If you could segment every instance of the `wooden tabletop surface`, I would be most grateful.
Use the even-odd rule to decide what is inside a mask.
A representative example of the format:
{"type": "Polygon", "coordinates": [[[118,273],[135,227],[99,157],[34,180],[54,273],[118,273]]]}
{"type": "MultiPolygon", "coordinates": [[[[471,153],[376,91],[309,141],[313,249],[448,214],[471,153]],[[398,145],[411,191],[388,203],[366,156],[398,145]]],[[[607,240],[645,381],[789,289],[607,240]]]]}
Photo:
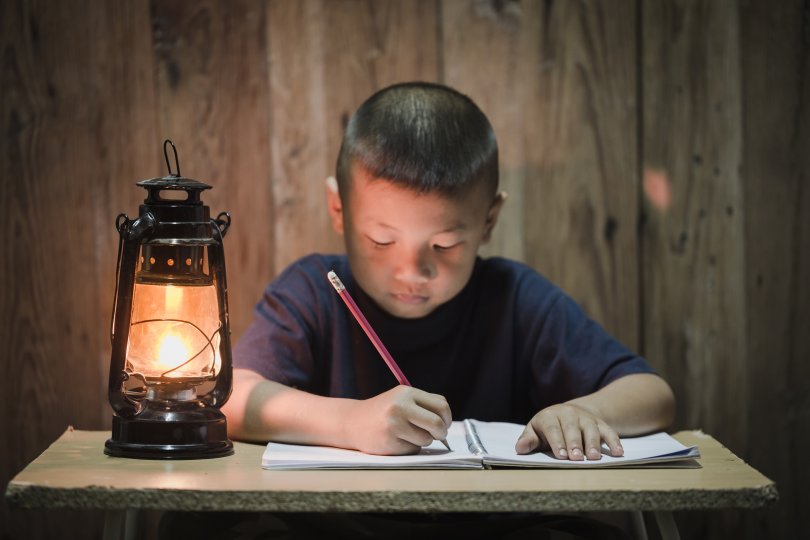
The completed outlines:
{"type": "Polygon", "coordinates": [[[236,442],[234,456],[213,459],[164,461],[115,458],[103,454],[104,443],[110,432],[69,430],[9,483],[5,496],[12,505],[30,508],[281,511],[377,511],[442,512],[672,510],[764,507],[779,499],[774,483],[730,452],[710,436],[697,430],[674,433],[674,437],[687,445],[698,444],[701,454],[698,468],[591,469],[579,470],[530,469],[454,470],[267,471],[259,467],[264,446],[236,442]]]}

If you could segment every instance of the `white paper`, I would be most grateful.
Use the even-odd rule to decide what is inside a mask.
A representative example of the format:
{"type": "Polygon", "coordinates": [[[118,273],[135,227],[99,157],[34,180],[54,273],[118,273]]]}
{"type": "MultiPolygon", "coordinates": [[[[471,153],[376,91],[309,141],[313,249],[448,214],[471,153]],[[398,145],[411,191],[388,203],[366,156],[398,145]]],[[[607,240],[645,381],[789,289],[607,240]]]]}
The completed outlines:
{"type": "Polygon", "coordinates": [[[640,437],[621,438],[624,455],[620,457],[611,456],[606,445],[602,444],[602,454],[600,460],[590,460],[574,461],[555,458],[550,452],[540,452],[524,455],[520,455],[515,452],[515,443],[525,426],[510,423],[472,421],[481,440],[487,451],[483,457],[486,464],[496,466],[567,467],[576,468],[581,466],[585,468],[636,465],[696,458],[700,456],[697,447],[687,447],[663,432],[640,437]]]}
{"type": "Polygon", "coordinates": [[[665,433],[659,433],[643,437],[623,438],[624,457],[616,458],[608,455],[605,446],[601,460],[574,461],[557,459],[546,453],[519,455],[514,451],[515,444],[524,426],[516,424],[472,421],[486,451],[484,456],[474,455],[468,448],[464,422],[453,422],[448,432],[447,440],[453,451],[448,451],[440,442],[435,441],[429,446],[423,448],[419,454],[402,456],[382,456],[366,454],[358,451],[329,447],[268,443],[262,456],[262,467],[275,470],[302,469],[422,469],[483,468],[487,466],[524,467],[599,467],[639,465],[678,461],[699,457],[697,447],[686,447],[665,433]]]}

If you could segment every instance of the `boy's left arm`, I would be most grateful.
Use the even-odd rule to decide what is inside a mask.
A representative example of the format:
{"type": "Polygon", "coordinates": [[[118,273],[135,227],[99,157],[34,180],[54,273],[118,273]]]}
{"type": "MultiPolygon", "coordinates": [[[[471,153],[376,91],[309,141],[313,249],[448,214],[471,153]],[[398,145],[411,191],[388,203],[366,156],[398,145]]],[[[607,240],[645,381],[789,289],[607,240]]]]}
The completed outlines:
{"type": "Polygon", "coordinates": [[[601,459],[600,442],[605,441],[614,457],[624,454],[618,436],[632,436],[662,430],[668,427],[674,419],[675,402],[673,392],[667,383],[657,375],[644,373],[627,375],[612,382],[594,393],[543,409],[531,419],[516,443],[517,454],[525,454],[538,449],[550,449],[557,458],[574,460],[601,459]]]}

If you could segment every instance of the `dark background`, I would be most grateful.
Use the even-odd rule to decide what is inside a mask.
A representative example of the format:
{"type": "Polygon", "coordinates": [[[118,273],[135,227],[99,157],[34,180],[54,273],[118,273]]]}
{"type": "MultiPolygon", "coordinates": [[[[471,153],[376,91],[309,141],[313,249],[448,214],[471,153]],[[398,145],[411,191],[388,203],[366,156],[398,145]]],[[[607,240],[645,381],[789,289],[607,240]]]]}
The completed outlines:
{"type": "MultiPolygon", "coordinates": [[[[111,410],[106,399],[110,321],[117,240],[113,219],[121,211],[133,216],[145,193],[133,182],[166,174],[161,142],[168,137],[178,146],[183,174],[215,186],[204,198],[214,213],[228,209],[234,215],[226,246],[234,338],[242,334],[264,285],[287,264],[307,251],[340,251],[341,242],[328,225],[322,182],[331,172],[347,116],[374,90],[394,82],[415,79],[445,82],[472,96],[489,116],[499,137],[503,186],[511,194],[487,254],[501,254],[525,261],[568,290],[596,320],[645,356],[670,381],[678,397],[677,429],[703,429],[776,482],[782,500],[769,510],[676,513],[685,538],[781,538],[810,530],[810,468],[801,460],[810,445],[810,279],[810,156],[810,5],[807,1],[699,0],[566,0],[236,1],[0,0],[2,59],[0,165],[0,487],[67,429],[109,430],[111,410]]],[[[13,509],[1,500],[0,538],[99,538],[103,516],[97,512],[41,511],[13,509]]]]}

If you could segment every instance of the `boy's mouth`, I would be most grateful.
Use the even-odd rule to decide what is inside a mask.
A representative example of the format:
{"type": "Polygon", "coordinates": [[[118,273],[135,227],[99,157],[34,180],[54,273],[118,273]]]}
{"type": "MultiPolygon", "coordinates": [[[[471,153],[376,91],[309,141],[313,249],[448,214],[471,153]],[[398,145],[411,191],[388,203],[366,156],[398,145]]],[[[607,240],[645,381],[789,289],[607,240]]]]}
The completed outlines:
{"type": "Polygon", "coordinates": [[[429,296],[409,293],[392,293],[392,297],[397,301],[404,304],[412,305],[416,305],[425,303],[429,300],[429,296]]]}

